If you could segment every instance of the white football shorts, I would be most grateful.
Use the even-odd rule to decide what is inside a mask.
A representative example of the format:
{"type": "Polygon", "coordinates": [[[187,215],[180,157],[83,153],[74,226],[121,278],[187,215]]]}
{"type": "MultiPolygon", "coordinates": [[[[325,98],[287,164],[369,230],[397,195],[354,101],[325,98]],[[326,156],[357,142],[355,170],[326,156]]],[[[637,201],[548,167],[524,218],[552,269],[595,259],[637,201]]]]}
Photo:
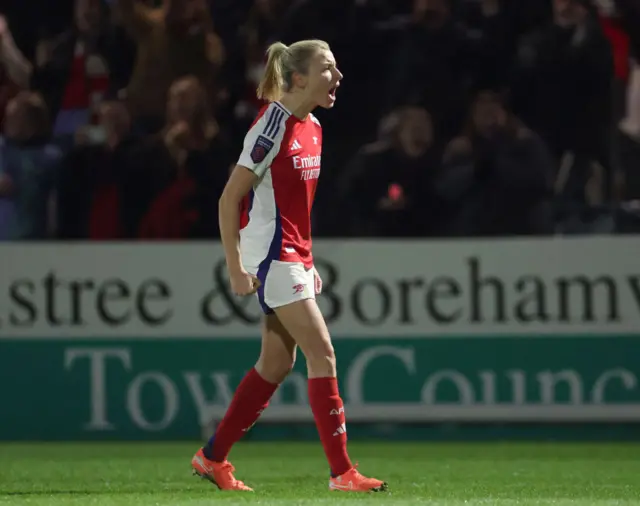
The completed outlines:
{"type": "Polygon", "coordinates": [[[314,268],[306,269],[303,263],[286,262],[271,260],[262,264],[257,268],[246,268],[248,272],[256,276],[260,280],[261,285],[256,294],[264,314],[273,314],[275,309],[304,299],[315,299],[314,268]]]}

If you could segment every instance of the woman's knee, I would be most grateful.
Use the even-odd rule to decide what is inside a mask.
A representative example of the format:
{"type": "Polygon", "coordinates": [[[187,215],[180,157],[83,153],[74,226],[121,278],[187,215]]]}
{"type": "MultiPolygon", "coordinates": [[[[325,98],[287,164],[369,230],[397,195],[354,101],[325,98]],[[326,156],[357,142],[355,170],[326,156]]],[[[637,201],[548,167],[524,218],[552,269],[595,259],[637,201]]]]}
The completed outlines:
{"type": "Polygon", "coordinates": [[[270,382],[277,384],[281,383],[291,371],[296,359],[296,346],[295,342],[280,323],[275,315],[269,315],[263,320],[261,353],[256,366],[256,368],[263,378],[270,382]]]}
{"type": "Polygon", "coordinates": [[[289,334],[295,341],[305,356],[310,377],[333,377],[336,373],[336,362],[334,350],[326,324],[314,299],[305,299],[277,309],[276,313],[289,334]]]}
{"type": "Polygon", "coordinates": [[[334,348],[330,340],[318,336],[317,341],[307,347],[304,351],[308,369],[309,377],[332,377],[336,375],[336,358],[334,348]]]}
{"type": "Polygon", "coordinates": [[[296,353],[294,349],[292,355],[286,354],[277,354],[279,355],[261,353],[255,368],[261,376],[267,381],[274,384],[281,384],[292,370],[296,359],[296,353]]]}

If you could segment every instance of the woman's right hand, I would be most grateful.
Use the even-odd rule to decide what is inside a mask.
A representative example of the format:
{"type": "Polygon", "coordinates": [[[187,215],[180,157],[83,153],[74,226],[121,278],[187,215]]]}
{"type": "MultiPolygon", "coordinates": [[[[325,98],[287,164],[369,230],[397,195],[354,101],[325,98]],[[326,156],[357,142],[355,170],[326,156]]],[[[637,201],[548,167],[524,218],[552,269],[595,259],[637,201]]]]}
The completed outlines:
{"type": "Polygon", "coordinates": [[[261,284],[258,278],[250,274],[243,269],[236,272],[230,273],[230,280],[231,288],[234,294],[241,296],[251,295],[257,291],[261,284]]]}

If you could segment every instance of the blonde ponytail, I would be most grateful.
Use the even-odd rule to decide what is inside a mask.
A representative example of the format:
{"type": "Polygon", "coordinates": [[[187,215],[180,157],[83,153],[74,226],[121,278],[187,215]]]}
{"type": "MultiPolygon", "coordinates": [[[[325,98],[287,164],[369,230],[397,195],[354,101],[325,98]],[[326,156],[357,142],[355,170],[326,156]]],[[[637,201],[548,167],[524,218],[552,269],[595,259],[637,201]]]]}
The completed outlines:
{"type": "Polygon", "coordinates": [[[283,93],[291,91],[294,85],[293,78],[294,73],[307,75],[310,63],[314,55],[320,51],[330,51],[329,46],[325,41],[314,39],[298,41],[288,46],[278,41],[270,45],[267,51],[268,58],[265,71],[257,90],[258,98],[271,102],[282,99],[283,93]]]}
{"type": "Polygon", "coordinates": [[[286,45],[280,42],[275,42],[268,47],[267,52],[267,62],[264,74],[259,84],[257,91],[257,95],[259,99],[265,100],[270,102],[279,100],[283,94],[285,85],[284,72],[284,63],[283,61],[286,56],[288,48],[286,45]]]}

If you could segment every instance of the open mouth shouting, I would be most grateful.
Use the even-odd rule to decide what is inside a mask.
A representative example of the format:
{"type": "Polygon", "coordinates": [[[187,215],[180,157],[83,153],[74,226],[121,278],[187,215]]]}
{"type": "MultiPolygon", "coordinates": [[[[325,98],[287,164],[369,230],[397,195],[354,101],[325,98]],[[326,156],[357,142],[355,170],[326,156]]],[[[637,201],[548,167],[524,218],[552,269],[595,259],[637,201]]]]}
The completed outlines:
{"type": "Polygon", "coordinates": [[[339,86],[340,85],[339,82],[329,89],[328,96],[329,100],[331,103],[335,102],[337,89],[339,86]]]}

